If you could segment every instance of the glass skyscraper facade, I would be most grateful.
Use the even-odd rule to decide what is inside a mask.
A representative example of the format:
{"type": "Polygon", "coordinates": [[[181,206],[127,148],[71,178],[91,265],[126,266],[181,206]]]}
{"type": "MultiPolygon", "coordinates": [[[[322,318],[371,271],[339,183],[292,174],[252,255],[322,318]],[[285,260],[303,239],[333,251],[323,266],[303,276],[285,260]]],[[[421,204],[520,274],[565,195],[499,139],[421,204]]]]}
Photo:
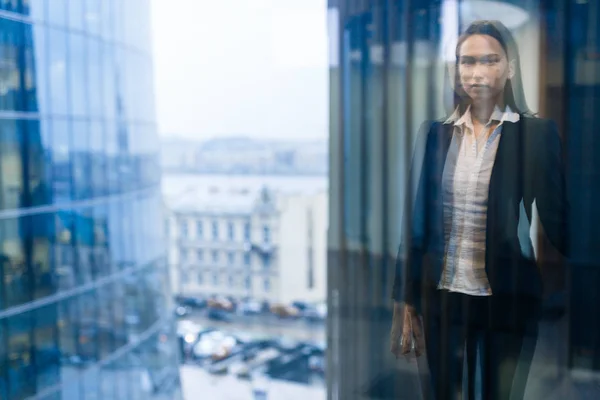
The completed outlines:
{"type": "Polygon", "coordinates": [[[76,400],[81,399],[177,399],[180,395],[177,353],[161,219],[160,177],[153,93],[149,0],[1,0],[0,5],[0,399],[76,400]]]}

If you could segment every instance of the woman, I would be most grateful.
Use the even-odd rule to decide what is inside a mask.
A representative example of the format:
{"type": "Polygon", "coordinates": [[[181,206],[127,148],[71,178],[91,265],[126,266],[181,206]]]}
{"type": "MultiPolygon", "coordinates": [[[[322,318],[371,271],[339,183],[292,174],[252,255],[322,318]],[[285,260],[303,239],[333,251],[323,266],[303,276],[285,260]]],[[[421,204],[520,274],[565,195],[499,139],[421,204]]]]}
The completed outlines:
{"type": "Polygon", "coordinates": [[[532,205],[534,201],[545,233],[556,248],[564,254],[566,250],[566,202],[561,143],[555,124],[551,121],[535,117],[526,106],[522,87],[518,49],[510,32],[498,21],[477,21],[470,25],[459,39],[456,49],[454,113],[442,121],[423,124],[420,135],[424,160],[413,159],[413,173],[421,165],[419,176],[415,177],[416,197],[412,206],[411,233],[403,243],[397,262],[394,286],[394,314],[391,349],[396,356],[408,354],[413,347],[417,356],[426,350],[431,382],[424,382],[424,390],[438,399],[456,398],[465,390],[472,399],[480,389],[481,399],[522,399],[537,332],[542,285],[529,237],[532,205]],[[462,387],[464,354],[467,358],[467,387],[462,387]],[[481,387],[475,387],[475,376],[480,373],[481,387]],[[517,375],[517,362],[522,365],[517,375]]]}

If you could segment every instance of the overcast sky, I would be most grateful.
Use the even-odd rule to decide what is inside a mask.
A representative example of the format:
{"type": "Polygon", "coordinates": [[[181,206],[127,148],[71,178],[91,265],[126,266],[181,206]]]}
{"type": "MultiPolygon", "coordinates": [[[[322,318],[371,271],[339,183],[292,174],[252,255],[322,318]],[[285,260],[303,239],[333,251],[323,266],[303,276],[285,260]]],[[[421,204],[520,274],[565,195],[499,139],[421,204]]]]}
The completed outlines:
{"type": "Polygon", "coordinates": [[[152,0],[156,107],[160,135],[201,139],[243,135],[260,138],[311,139],[328,137],[327,13],[325,0],[152,0]]]}

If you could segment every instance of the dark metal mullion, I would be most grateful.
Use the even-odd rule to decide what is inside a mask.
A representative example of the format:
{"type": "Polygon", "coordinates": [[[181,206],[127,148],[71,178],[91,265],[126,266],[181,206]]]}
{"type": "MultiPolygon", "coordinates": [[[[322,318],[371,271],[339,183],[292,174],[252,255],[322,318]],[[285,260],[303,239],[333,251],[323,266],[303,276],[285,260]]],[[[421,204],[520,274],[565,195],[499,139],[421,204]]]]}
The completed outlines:
{"type": "Polygon", "coordinates": [[[389,204],[388,200],[389,190],[388,182],[389,178],[388,135],[390,134],[388,109],[389,107],[389,84],[390,62],[392,22],[392,14],[393,6],[389,3],[393,0],[385,0],[382,2],[381,21],[382,25],[381,45],[383,50],[382,71],[381,81],[382,89],[381,95],[382,99],[381,124],[382,129],[381,148],[382,175],[381,179],[382,185],[382,196],[381,200],[382,214],[381,226],[382,244],[382,257],[381,274],[380,278],[382,283],[380,295],[384,305],[390,303],[388,299],[388,267],[390,263],[388,236],[389,234],[388,217],[389,213],[389,204]]]}
{"type": "MultiPolygon", "coordinates": [[[[570,23],[571,17],[571,6],[569,2],[559,2],[564,5],[563,14],[563,30],[564,34],[563,53],[564,66],[563,71],[563,102],[564,112],[563,125],[561,128],[564,133],[565,140],[563,144],[565,147],[565,154],[568,161],[568,145],[570,137],[569,133],[570,113],[570,103],[571,75],[573,68],[572,63],[574,62],[571,58],[573,54],[570,43],[571,39],[570,23]]],[[[567,333],[566,341],[568,348],[567,362],[569,368],[573,368],[573,355],[571,345],[571,324],[572,320],[571,305],[571,297],[568,293],[573,293],[570,289],[572,282],[572,272],[570,268],[567,268],[566,286],[567,290],[566,303],[566,311],[568,316],[567,333]]],[[[567,162],[565,165],[569,165],[567,162]]],[[[568,170],[564,172],[568,173],[568,170]]]]}
{"type": "MultiPolygon", "coordinates": [[[[410,227],[412,223],[413,196],[412,189],[412,178],[413,171],[411,171],[412,148],[410,139],[413,131],[412,104],[412,73],[414,46],[412,15],[412,0],[407,0],[403,2],[404,7],[402,10],[403,39],[406,44],[405,63],[404,67],[405,103],[404,130],[403,134],[404,138],[404,169],[406,173],[405,186],[406,192],[404,204],[403,221],[404,238],[402,241],[406,241],[406,249],[410,249],[412,240],[410,227]]],[[[409,266],[405,265],[405,270],[401,272],[406,275],[409,266]]]]}

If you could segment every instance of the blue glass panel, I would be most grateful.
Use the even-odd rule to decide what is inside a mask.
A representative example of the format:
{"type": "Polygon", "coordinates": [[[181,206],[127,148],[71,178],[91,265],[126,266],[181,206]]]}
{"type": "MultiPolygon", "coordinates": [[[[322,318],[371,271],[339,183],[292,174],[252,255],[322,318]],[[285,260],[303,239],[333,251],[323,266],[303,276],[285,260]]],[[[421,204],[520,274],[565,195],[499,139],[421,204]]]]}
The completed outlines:
{"type": "Polygon", "coordinates": [[[24,125],[21,121],[0,119],[0,159],[3,161],[0,164],[0,174],[3,178],[0,182],[0,209],[13,209],[18,208],[24,204],[24,199],[22,195],[24,190],[23,173],[23,157],[21,151],[24,135],[23,133],[24,125]]]}
{"type": "Polygon", "coordinates": [[[19,7],[19,3],[18,0],[3,0],[1,1],[0,2],[0,10],[8,11],[16,13],[20,11],[19,7]]]}
{"type": "Polygon", "coordinates": [[[49,104],[51,112],[56,115],[67,115],[69,110],[68,105],[67,76],[68,72],[67,57],[67,35],[65,31],[53,28],[48,28],[48,45],[47,49],[48,59],[49,104]]]}
{"type": "Polygon", "coordinates": [[[52,193],[54,201],[58,203],[68,201],[72,198],[72,185],[71,144],[69,126],[68,121],[64,119],[54,119],[50,122],[52,127],[51,134],[51,147],[52,187],[52,193]]]}
{"type": "Polygon", "coordinates": [[[80,30],[80,31],[84,29],[84,16],[85,0],[70,0],[67,7],[68,17],[68,24],[70,28],[76,30],[80,30]]]}
{"type": "Polygon", "coordinates": [[[35,342],[35,360],[37,392],[58,384],[60,380],[61,352],[59,345],[58,328],[57,324],[58,318],[58,304],[53,304],[38,309],[33,312],[35,320],[34,338],[35,342]]]}
{"type": "Polygon", "coordinates": [[[32,47],[26,51],[31,54],[27,62],[32,64],[31,69],[35,72],[32,76],[32,87],[28,97],[28,102],[27,111],[37,111],[43,114],[50,114],[49,93],[49,85],[48,78],[50,71],[49,65],[50,61],[50,57],[48,53],[48,43],[49,39],[47,27],[44,25],[35,25],[29,28],[32,32],[32,47]]]}
{"type": "Polygon", "coordinates": [[[8,308],[22,304],[31,300],[31,280],[27,266],[26,252],[23,237],[25,225],[24,221],[17,218],[0,219],[0,242],[2,251],[0,254],[0,274],[3,278],[0,282],[4,296],[4,301],[3,308],[8,308]]]}
{"type": "Polygon", "coordinates": [[[8,399],[23,399],[34,394],[36,381],[35,371],[35,367],[33,363],[34,355],[33,343],[31,341],[30,331],[32,330],[32,315],[29,313],[23,313],[8,318],[6,324],[8,340],[7,352],[8,352],[7,362],[8,366],[7,380],[9,391],[8,399]]]}
{"type": "Polygon", "coordinates": [[[84,16],[85,29],[93,36],[97,36],[101,34],[104,21],[102,13],[103,3],[109,3],[101,0],[84,0],[85,13],[84,16]]]}
{"type": "Polygon", "coordinates": [[[89,152],[91,173],[90,177],[91,195],[93,197],[105,196],[108,192],[106,173],[106,169],[107,163],[105,151],[105,144],[104,125],[102,122],[93,120],[90,124],[89,129],[90,129],[89,152]]]}
{"type": "Polygon", "coordinates": [[[47,11],[48,19],[48,23],[52,25],[57,26],[63,27],[67,25],[67,18],[68,0],[48,0],[52,2],[51,6],[48,7],[47,11]]]}
{"type": "Polygon", "coordinates": [[[20,57],[23,50],[23,24],[16,21],[0,18],[0,53],[2,56],[2,62],[0,66],[0,110],[23,110],[24,105],[22,96],[23,80],[21,74],[21,62],[20,57]]]}
{"type": "Polygon", "coordinates": [[[89,126],[87,122],[83,120],[73,120],[71,124],[72,131],[71,150],[72,177],[73,181],[74,198],[78,200],[88,199],[92,196],[91,178],[91,160],[89,148],[89,142],[90,138],[88,130],[89,126]]]}
{"type": "Polygon", "coordinates": [[[102,70],[103,66],[102,53],[102,44],[100,40],[92,38],[86,38],[87,58],[87,78],[88,90],[89,112],[92,117],[102,117],[104,108],[103,95],[104,90],[103,75],[102,70]]]}
{"type": "Polygon", "coordinates": [[[69,61],[68,65],[69,89],[70,96],[71,114],[75,116],[87,116],[89,112],[88,109],[88,91],[87,60],[86,38],[82,35],[71,33],[69,35],[69,61]]]}
{"type": "Polygon", "coordinates": [[[29,15],[33,20],[38,21],[45,21],[47,18],[47,0],[21,0],[21,12],[26,15],[29,15]]]}
{"type": "Polygon", "coordinates": [[[103,43],[102,48],[102,92],[103,108],[102,115],[109,121],[115,118],[116,115],[117,103],[116,87],[117,83],[117,76],[115,60],[115,49],[113,45],[108,43],[103,43]]]}
{"type": "MultiPolygon", "coordinates": [[[[7,334],[4,321],[0,321],[0,398],[8,398],[8,388],[7,384],[8,376],[8,368],[5,362],[7,354],[7,334]]],[[[2,286],[0,283],[0,300],[2,297],[2,286]]],[[[2,305],[0,304],[0,310],[2,305]]],[[[0,278],[2,277],[0,273],[0,278]]]]}

